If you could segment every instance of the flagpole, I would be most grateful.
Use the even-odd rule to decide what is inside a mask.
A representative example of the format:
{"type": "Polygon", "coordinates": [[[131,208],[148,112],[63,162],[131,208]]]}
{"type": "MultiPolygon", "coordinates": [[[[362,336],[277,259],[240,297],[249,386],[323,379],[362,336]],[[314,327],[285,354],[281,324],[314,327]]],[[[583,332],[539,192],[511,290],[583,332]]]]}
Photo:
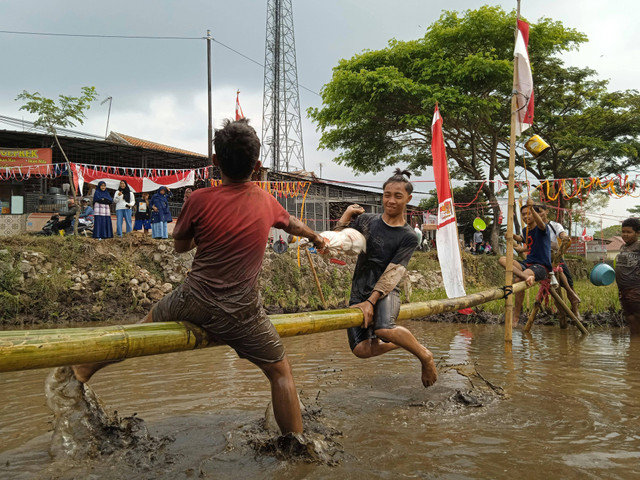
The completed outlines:
{"type": "MultiPolygon", "coordinates": [[[[505,289],[507,293],[511,293],[513,282],[513,223],[515,195],[514,189],[515,159],[516,121],[517,109],[516,86],[518,71],[518,63],[514,58],[514,63],[513,84],[511,102],[510,146],[508,188],[508,208],[507,219],[506,244],[505,289]]],[[[504,335],[505,345],[505,352],[510,353],[512,349],[513,302],[513,294],[508,294],[505,300],[505,331],[504,335]]],[[[516,35],[518,31],[518,22],[520,15],[520,0],[517,0],[516,35]]]]}

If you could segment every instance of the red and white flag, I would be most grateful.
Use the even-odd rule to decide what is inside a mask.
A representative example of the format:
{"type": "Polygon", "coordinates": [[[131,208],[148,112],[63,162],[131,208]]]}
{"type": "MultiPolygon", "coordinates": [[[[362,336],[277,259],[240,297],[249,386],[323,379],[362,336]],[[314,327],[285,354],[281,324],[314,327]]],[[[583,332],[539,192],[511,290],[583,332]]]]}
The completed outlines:
{"type": "Polygon", "coordinates": [[[462,265],[454,205],[451,191],[446,152],[442,129],[442,118],[436,105],[432,125],[432,143],[431,147],[433,160],[433,168],[438,200],[438,227],[436,235],[438,254],[445,290],[449,298],[465,296],[462,265]]]}
{"type": "Polygon", "coordinates": [[[236,106],[235,111],[235,121],[245,118],[241,107],[239,101],[239,96],[240,90],[237,90],[236,106]]]}
{"type": "Polygon", "coordinates": [[[581,241],[585,243],[593,240],[593,236],[591,236],[587,235],[586,227],[584,227],[581,236],[581,241]]]}
{"type": "Polygon", "coordinates": [[[514,63],[517,67],[516,86],[515,84],[517,106],[516,127],[516,135],[519,135],[533,124],[534,108],[534,97],[532,73],[528,53],[529,26],[525,21],[517,20],[518,28],[515,45],[514,54],[514,63]]]}

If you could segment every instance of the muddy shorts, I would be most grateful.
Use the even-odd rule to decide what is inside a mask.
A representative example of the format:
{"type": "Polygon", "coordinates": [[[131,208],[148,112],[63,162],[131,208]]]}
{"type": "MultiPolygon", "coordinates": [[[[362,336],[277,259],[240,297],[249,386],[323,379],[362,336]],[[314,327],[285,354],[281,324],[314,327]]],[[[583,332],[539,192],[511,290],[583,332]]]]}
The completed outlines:
{"type": "Polygon", "coordinates": [[[391,293],[379,300],[374,307],[373,323],[366,328],[358,327],[352,327],[347,330],[350,348],[352,350],[361,342],[369,339],[376,338],[375,330],[380,329],[392,329],[396,327],[396,322],[400,309],[400,293],[395,289],[391,293]]]}
{"type": "Polygon", "coordinates": [[[547,278],[548,274],[547,268],[540,264],[526,264],[522,261],[517,261],[521,266],[523,270],[529,269],[534,273],[535,281],[543,280],[547,278]]]}
{"type": "Polygon", "coordinates": [[[619,297],[623,312],[625,316],[636,315],[640,315],[640,288],[631,288],[629,289],[624,289],[619,291],[619,297]]]}
{"type": "Polygon", "coordinates": [[[153,307],[152,314],[152,322],[186,321],[199,326],[205,330],[217,340],[230,346],[236,351],[239,357],[247,359],[256,364],[274,363],[284,359],[285,351],[280,338],[275,328],[266,315],[262,307],[259,294],[255,292],[250,295],[256,298],[243,299],[241,303],[228,305],[229,308],[222,308],[202,301],[193,294],[188,285],[182,284],[153,307]]]}

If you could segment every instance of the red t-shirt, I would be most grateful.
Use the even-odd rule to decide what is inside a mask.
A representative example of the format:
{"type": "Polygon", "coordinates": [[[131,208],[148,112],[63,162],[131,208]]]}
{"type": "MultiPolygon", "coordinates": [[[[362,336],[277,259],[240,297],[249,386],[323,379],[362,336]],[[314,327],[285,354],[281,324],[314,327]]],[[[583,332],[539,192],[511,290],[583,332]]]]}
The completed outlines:
{"type": "Polygon", "coordinates": [[[253,288],[261,269],[270,227],[285,228],[289,225],[289,213],[270,195],[251,182],[195,190],[184,204],[173,232],[173,238],[180,240],[194,239],[197,249],[190,273],[185,281],[199,298],[205,301],[210,297],[234,290],[248,290],[253,288]]]}

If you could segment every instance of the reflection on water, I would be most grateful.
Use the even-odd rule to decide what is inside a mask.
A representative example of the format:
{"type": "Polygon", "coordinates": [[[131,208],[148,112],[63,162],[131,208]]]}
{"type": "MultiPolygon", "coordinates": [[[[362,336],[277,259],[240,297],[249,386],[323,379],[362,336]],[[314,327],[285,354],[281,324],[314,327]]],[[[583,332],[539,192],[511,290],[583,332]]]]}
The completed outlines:
{"type": "MultiPolygon", "coordinates": [[[[108,408],[123,416],[136,414],[145,420],[152,434],[175,436],[175,442],[167,447],[175,460],[158,471],[140,473],[102,465],[87,465],[94,478],[239,478],[330,478],[509,478],[520,472],[531,478],[634,478],[640,474],[640,338],[631,339],[624,331],[601,330],[583,339],[576,329],[537,328],[530,334],[514,331],[512,355],[504,354],[502,328],[493,326],[440,324],[413,321],[404,323],[431,349],[440,364],[471,362],[490,381],[505,388],[508,397],[479,408],[461,408],[440,412],[421,407],[446,391],[448,377],[443,376],[433,388],[423,389],[420,380],[420,365],[414,357],[399,350],[366,361],[351,356],[344,331],[285,339],[302,399],[321,407],[326,422],[344,434],[339,440],[348,456],[337,466],[282,462],[273,458],[257,456],[253,450],[228,450],[227,436],[261,417],[269,400],[268,383],[260,371],[225,347],[129,360],[100,371],[90,384],[108,408]]],[[[51,416],[44,399],[45,370],[0,374],[2,397],[0,404],[0,477],[4,479],[51,478],[41,472],[52,466],[47,451],[51,436],[51,416]]],[[[74,478],[63,469],[56,472],[57,478],[74,478]]]]}

